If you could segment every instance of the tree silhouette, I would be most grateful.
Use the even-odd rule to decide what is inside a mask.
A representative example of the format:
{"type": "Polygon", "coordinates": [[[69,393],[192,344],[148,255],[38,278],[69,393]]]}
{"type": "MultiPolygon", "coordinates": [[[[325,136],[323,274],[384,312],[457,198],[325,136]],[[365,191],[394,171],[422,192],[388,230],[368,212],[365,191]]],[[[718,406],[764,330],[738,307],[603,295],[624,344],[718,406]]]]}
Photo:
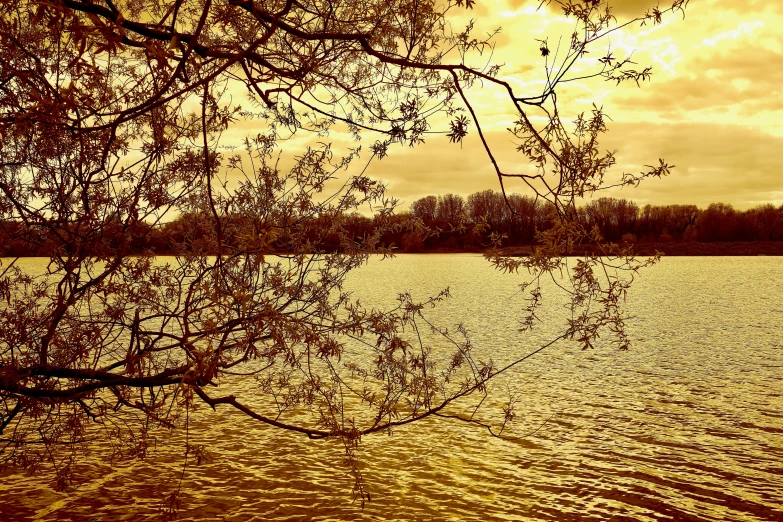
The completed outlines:
{"type": "MultiPolygon", "coordinates": [[[[362,501],[366,495],[353,452],[361,437],[442,414],[465,396],[486,393],[488,381],[529,355],[500,367],[472,359],[469,341],[440,331],[446,343],[432,348],[407,335],[426,324],[422,310],[445,295],[418,302],[403,294],[390,310],[365,309],[342,290],[343,277],[373,254],[388,254],[378,238],[399,225],[383,186],[361,173],[340,174],[366,154],[358,145],[339,153],[328,139],[334,132],[373,137],[369,158],[383,159],[395,145],[417,146],[436,131],[457,143],[476,131],[504,189],[486,210],[491,224],[509,207],[522,214],[522,205],[503,206],[506,180],[522,179],[548,207],[552,223],[536,255],[519,260],[490,255],[501,270],[531,270],[534,282],[565,267],[564,253],[590,235],[575,211],[578,199],[600,188],[615,156],[599,152],[598,139],[607,126],[598,107],[567,126],[558,113],[556,92],[566,81],[585,77],[642,83],[651,72],[607,53],[589,73],[571,69],[602,37],[630,23],[660,23],[662,14],[685,9],[685,0],[619,24],[604,1],[547,1],[578,23],[570,42],[558,51],[541,43],[547,81],[541,93],[516,93],[497,65],[470,67],[471,57],[491,49],[492,41],[451,29],[447,12],[472,7],[472,0],[305,0],[6,0],[0,8],[0,218],[35,251],[47,252],[49,263],[36,273],[4,260],[0,278],[0,425],[3,460],[35,470],[49,463],[66,486],[77,447],[96,431],[111,439],[120,454],[145,455],[151,429],[180,425],[197,401],[215,408],[233,408],[258,421],[313,438],[341,439],[362,501]],[[501,86],[517,119],[512,131],[526,167],[522,172],[504,172],[497,163],[469,93],[479,83],[501,86]],[[132,255],[154,243],[167,225],[172,233],[171,261],[132,255]],[[258,379],[257,395],[250,399],[222,391],[221,383],[240,376],[258,379]],[[347,232],[351,212],[371,207],[375,225],[361,238],[347,232]],[[244,125],[255,130],[241,141],[228,139],[244,125]],[[233,99],[241,91],[250,96],[250,108],[241,108],[233,99]],[[288,165],[279,152],[289,141],[295,151],[288,165]],[[291,140],[304,134],[314,138],[303,148],[291,140]],[[345,349],[349,342],[361,347],[359,356],[345,349]],[[547,116],[539,126],[532,112],[547,116]]],[[[568,282],[573,314],[562,335],[588,347],[603,328],[615,331],[620,347],[627,347],[618,301],[629,283],[603,269],[604,258],[592,255],[581,262],[568,282]]],[[[669,172],[664,161],[640,174],[623,176],[623,185],[669,172]]],[[[619,254],[616,269],[634,271],[642,265],[626,253],[609,249],[605,254],[619,254]]],[[[436,204],[430,204],[427,218],[438,216],[436,204]]],[[[467,212],[480,212],[469,199],[467,212]]]]}
{"type": "Polygon", "coordinates": [[[432,226],[434,223],[436,215],[437,199],[435,196],[428,196],[414,201],[411,205],[411,214],[422,221],[426,226],[432,226]]]}
{"type": "Polygon", "coordinates": [[[464,220],[466,216],[465,201],[461,196],[453,194],[448,194],[437,197],[437,202],[436,217],[446,223],[453,226],[458,226],[460,222],[464,220]]]}

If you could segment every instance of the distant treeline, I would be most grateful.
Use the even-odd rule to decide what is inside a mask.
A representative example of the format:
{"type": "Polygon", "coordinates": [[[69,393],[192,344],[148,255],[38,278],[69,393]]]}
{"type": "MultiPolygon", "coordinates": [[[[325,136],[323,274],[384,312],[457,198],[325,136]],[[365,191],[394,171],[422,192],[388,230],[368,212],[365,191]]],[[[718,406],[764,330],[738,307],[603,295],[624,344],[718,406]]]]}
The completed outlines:
{"type": "MultiPolygon", "coordinates": [[[[263,245],[271,251],[287,251],[292,241],[305,242],[317,251],[335,251],[346,247],[346,238],[358,242],[375,235],[379,243],[406,252],[480,251],[491,243],[493,235],[502,237],[502,247],[514,247],[536,244],[537,234],[552,227],[555,217],[550,206],[527,196],[513,194],[505,198],[498,192],[487,190],[464,197],[458,195],[428,196],[414,201],[409,210],[380,218],[370,218],[357,214],[317,218],[305,229],[299,228],[294,239],[283,226],[277,232],[249,217],[224,217],[225,244],[237,246],[249,236],[264,235],[263,245]]],[[[783,241],[783,206],[763,205],[744,211],[736,210],[730,204],[716,203],[703,210],[693,205],[640,206],[627,199],[599,198],[578,209],[580,221],[590,230],[596,228],[605,241],[626,244],[689,242],[740,242],[783,241]]],[[[95,253],[108,249],[134,253],[169,254],[185,250],[211,252],[215,247],[206,240],[212,236],[210,216],[189,214],[155,227],[139,221],[129,226],[119,222],[96,234],[95,253]],[[123,233],[112,233],[113,226],[123,233]]],[[[26,226],[18,221],[0,222],[0,256],[47,256],[58,249],[68,248],[67,241],[40,228],[26,226]]]]}
{"type": "MultiPolygon", "coordinates": [[[[711,204],[706,210],[693,205],[646,205],[641,208],[632,200],[603,197],[589,202],[578,210],[580,220],[588,230],[596,228],[605,241],[618,243],[731,242],[783,241],[783,205],[779,207],[769,204],[742,211],[734,209],[731,205],[722,203],[711,204]]],[[[463,246],[479,248],[486,243],[487,235],[492,231],[505,236],[501,244],[509,247],[534,244],[538,233],[551,227],[554,217],[550,206],[527,196],[509,195],[506,202],[501,193],[487,190],[471,194],[465,199],[458,195],[428,196],[413,202],[408,218],[417,218],[429,228],[440,231],[423,239],[423,244],[410,241],[410,236],[399,243],[403,249],[437,250],[463,246]],[[475,224],[487,223],[487,228],[480,228],[477,234],[475,224]]]]}

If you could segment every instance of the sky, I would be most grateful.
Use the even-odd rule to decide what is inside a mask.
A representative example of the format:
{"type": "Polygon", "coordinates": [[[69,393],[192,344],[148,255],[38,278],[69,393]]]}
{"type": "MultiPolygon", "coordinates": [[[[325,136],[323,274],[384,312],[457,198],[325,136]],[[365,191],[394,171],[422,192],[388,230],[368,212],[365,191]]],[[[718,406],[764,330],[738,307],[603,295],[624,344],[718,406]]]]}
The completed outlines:
{"type": "MultiPolygon", "coordinates": [[[[616,33],[594,48],[593,60],[604,53],[609,44],[616,57],[632,52],[635,63],[653,66],[653,77],[639,88],[634,84],[617,85],[598,79],[574,82],[562,87],[559,97],[564,120],[572,120],[580,111],[589,111],[595,102],[612,118],[602,144],[607,150],[618,150],[618,161],[608,178],[617,179],[624,171],[638,173],[661,158],[676,166],[669,177],[644,181],[640,186],[609,190],[597,195],[632,199],[641,205],[694,204],[705,209],[712,202],[725,202],[741,210],[767,203],[783,205],[783,62],[783,0],[691,0],[685,16],[670,15],[659,26],[633,26],[616,33]]],[[[431,136],[424,145],[414,148],[396,147],[387,158],[370,166],[369,175],[387,182],[389,194],[403,200],[403,207],[428,194],[456,193],[464,196],[479,190],[500,188],[497,178],[473,131],[461,146],[450,144],[444,136],[431,136]]],[[[499,76],[509,81],[520,94],[536,94],[541,85],[543,67],[536,39],[548,38],[551,48],[562,33],[566,41],[574,26],[552,9],[536,9],[537,3],[526,0],[478,0],[475,10],[460,13],[451,20],[455,27],[475,17],[477,35],[501,26],[492,61],[504,64],[499,76]]],[[[507,130],[515,116],[501,92],[485,87],[468,91],[503,169],[518,170],[526,168],[507,130]]],[[[651,0],[615,0],[610,2],[619,21],[645,13],[651,0]]],[[[525,193],[522,186],[511,186],[509,191],[525,193]]],[[[582,66],[591,67],[589,59],[582,66]]]]}

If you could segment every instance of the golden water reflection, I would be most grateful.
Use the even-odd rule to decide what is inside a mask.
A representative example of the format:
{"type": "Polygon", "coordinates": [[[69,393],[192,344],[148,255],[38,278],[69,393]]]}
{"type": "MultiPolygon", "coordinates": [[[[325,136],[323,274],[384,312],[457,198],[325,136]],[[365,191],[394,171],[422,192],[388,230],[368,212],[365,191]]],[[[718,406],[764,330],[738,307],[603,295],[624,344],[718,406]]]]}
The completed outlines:
{"type": "MultiPolygon", "coordinates": [[[[497,386],[497,393],[513,392],[520,397],[514,442],[491,438],[480,428],[436,419],[363,440],[359,454],[372,499],[363,509],[351,499],[351,474],[342,464],[343,450],[339,443],[310,440],[258,424],[228,410],[198,411],[189,431],[162,432],[149,459],[115,464],[88,460],[76,472],[82,483],[69,493],[55,493],[45,478],[23,476],[7,471],[1,476],[0,520],[158,520],[161,500],[182,480],[179,519],[193,520],[783,520],[783,301],[783,258],[671,258],[643,273],[628,302],[628,310],[638,318],[630,324],[633,349],[624,353],[607,346],[586,353],[564,342],[542,353],[497,386]],[[182,473],[182,454],[186,435],[189,443],[207,446],[212,460],[182,473]]],[[[453,298],[434,313],[441,323],[463,322],[474,333],[474,345],[501,363],[549,338],[557,325],[544,323],[531,335],[517,332],[521,298],[512,278],[494,272],[481,257],[466,255],[411,255],[381,262],[375,260],[351,277],[348,284],[369,302],[391,302],[399,291],[410,290],[423,297],[449,285],[453,298]]]]}

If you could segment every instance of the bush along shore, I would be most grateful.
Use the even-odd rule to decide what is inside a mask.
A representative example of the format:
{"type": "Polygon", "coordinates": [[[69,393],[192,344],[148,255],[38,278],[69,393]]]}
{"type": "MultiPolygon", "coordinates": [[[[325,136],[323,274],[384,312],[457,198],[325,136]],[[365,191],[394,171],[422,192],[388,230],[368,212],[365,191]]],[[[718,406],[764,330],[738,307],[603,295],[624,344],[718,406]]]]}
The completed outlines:
{"type": "MultiPolygon", "coordinates": [[[[541,242],[541,236],[556,225],[555,212],[539,200],[514,194],[505,197],[499,192],[488,190],[463,197],[452,194],[420,198],[411,204],[410,210],[368,218],[359,214],[310,216],[305,233],[299,216],[283,214],[271,216],[221,215],[222,236],[219,240],[231,253],[232,247],[246,247],[250,240],[259,252],[284,253],[290,234],[300,234],[314,252],[335,252],[345,248],[347,238],[356,244],[371,242],[393,251],[407,253],[432,253],[485,252],[498,246],[505,255],[531,255],[541,242]]],[[[783,208],[769,204],[742,211],[720,202],[701,210],[694,205],[640,206],[627,199],[600,198],[578,208],[579,222],[595,239],[595,244],[581,242],[568,248],[566,256],[601,252],[598,244],[614,244],[619,249],[631,247],[636,255],[714,256],[783,255],[783,208]]],[[[117,251],[141,255],[168,255],[186,253],[215,253],[217,238],[213,237],[212,214],[195,212],[166,222],[151,223],[125,216],[103,225],[98,241],[87,245],[95,256],[117,251]]],[[[51,233],[45,224],[10,220],[0,222],[0,257],[48,256],[72,248],[61,234],[51,233]]],[[[84,227],[84,234],[94,233],[87,224],[75,222],[70,225],[76,234],[84,227]]]]}

